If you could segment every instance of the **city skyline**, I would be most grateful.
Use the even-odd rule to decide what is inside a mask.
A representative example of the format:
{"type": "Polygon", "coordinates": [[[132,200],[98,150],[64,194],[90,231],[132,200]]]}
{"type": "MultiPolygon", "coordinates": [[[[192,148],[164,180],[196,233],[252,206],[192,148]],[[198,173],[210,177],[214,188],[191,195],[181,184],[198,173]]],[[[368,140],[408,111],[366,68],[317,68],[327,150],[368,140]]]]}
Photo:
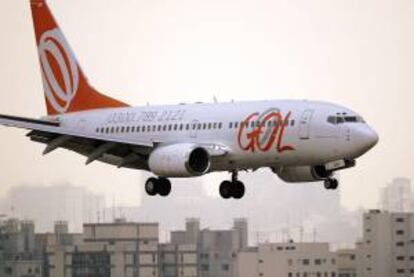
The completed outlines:
{"type": "MultiPolygon", "coordinates": [[[[169,231],[179,229],[183,221],[188,218],[199,218],[203,220],[204,228],[222,229],[227,226],[228,218],[242,217],[249,219],[251,226],[251,231],[249,235],[251,241],[281,241],[290,238],[296,241],[307,241],[322,240],[336,245],[351,244],[361,236],[359,232],[362,223],[359,219],[364,210],[350,211],[341,204],[340,191],[330,192],[320,190],[316,187],[273,187],[269,190],[266,183],[256,186],[257,190],[246,195],[246,203],[237,202],[229,203],[219,198],[213,198],[203,195],[201,186],[181,186],[174,198],[158,199],[145,197],[141,205],[127,206],[90,191],[83,186],[78,186],[68,183],[45,186],[22,186],[11,189],[6,198],[0,198],[0,213],[28,220],[34,220],[39,230],[44,231],[50,230],[54,221],[68,221],[72,231],[79,233],[82,229],[82,224],[86,222],[112,222],[117,218],[124,218],[130,221],[139,222],[162,222],[160,229],[163,240],[169,231]],[[274,202],[273,195],[278,195],[283,201],[274,202]],[[216,216],[225,211],[226,217],[216,216]],[[174,210],[173,214],[164,212],[174,210]],[[306,195],[307,201],[303,201],[306,195]]],[[[396,191],[398,193],[390,193],[385,202],[384,197],[378,198],[377,204],[368,209],[383,209],[386,203],[393,203],[388,211],[399,212],[403,211],[410,212],[414,211],[414,199],[410,180],[405,178],[395,178],[386,184],[380,190],[384,192],[396,191]],[[408,207],[400,211],[400,202],[408,207]],[[404,194],[400,193],[400,187],[405,189],[404,194]]]]}

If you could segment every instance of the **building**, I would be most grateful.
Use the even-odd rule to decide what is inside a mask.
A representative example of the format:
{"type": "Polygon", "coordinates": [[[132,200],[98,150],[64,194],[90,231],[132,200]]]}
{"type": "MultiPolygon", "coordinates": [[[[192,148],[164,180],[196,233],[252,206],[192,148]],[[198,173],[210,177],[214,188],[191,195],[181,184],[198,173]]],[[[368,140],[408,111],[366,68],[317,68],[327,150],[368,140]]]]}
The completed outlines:
{"type": "Polygon", "coordinates": [[[94,276],[111,277],[109,276],[124,277],[134,276],[147,277],[159,276],[158,245],[158,224],[154,223],[130,223],[123,220],[118,220],[114,223],[84,224],[83,235],[83,241],[77,244],[67,245],[52,245],[47,247],[48,263],[47,267],[50,273],[50,277],[67,277],[94,276]]]}
{"type": "Polygon", "coordinates": [[[170,244],[160,244],[159,249],[160,276],[165,277],[198,277],[198,256],[197,245],[192,244],[184,245],[177,245],[168,243],[170,244]]]}
{"type": "Polygon", "coordinates": [[[96,222],[100,220],[104,221],[105,219],[101,213],[105,203],[105,199],[103,195],[95,194],[84,188],[79,186],[75,186],[68,184],[63,185],[47,186],[22,186],[16,187],[10,190],[6,198],[0,200],[0,212],[9,212],[11,207],[14,214],[24,218],[29,218],[36,222],[36,228],[40,231],[45,232],[54,228],[53,223],[62,219],[70,223],[72,231],[78,232],[82,231],[82,222],[96,222]]]}
{"type": "Polygon", "coordinates": [[[338,277],[357,277],[357,250],[355,249],[341,249],[336,252],[337,258],[337,263],[338,277]]]}
{"type": "Polygon", "coordinates": [[[247,220],[242,218],[235,219],[233,228],[228,230],[218,230],[200,229],[200,224],[198,219],[192,218],[186,220],[186,230],[182,231],[177,231],[171,232],[171,243],[175,245],[186,244],[196,245],[199,258],[198,265],[198,276],[205,277],[235,277],[237,269],[236,266],[238,252],[243,249],[247,248],[248,244],[248,227],[247,220]]]}
{"type": "Polygon", "coordinates": [[[381,206],[384,211],[393,212],[414,212],[414,195],[411,186],[411,181],[406,178],[395,178],[394,180],[381,190],[381,206]]]}
{"type": "Polygon", "coordinates": [[[35,224],[31,221],[20,221],[16,219],[8,219],[0,222],[0,276],[9,277],[42,277],[43,260],[40,252],[35,246],[35,224]]]}
{"type": "Polygon", "coordinates": [[[299,243],[289,242],[287,243],[270,243],[260,244],[258,247],[246,249],[238,254],[237,273],[237,277],[258,277],[262,276],[283,277],[338,277],[337,273],[336,254],[330,251],[328,243],[299,243]]]}
{"type": "Polygon", "coordinates": [[[368,277],[412,276],[414,273],[414,213],[397,213],[383,212],[379,210],[372,210],[363,215],[363,239],[358,245],[359,253],[360,251],[358,272],[359,276],[368,277]]]}

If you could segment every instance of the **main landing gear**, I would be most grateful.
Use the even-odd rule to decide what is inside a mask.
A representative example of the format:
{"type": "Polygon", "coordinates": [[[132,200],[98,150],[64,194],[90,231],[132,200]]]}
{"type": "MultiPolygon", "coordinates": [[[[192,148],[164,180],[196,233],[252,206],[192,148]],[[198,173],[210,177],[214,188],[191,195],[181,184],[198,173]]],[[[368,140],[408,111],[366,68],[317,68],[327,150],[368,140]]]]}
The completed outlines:
{"type": "Polygon", "coordinates": [[[166,178],[162,178],[164,177],[157,178],[151,177],[146,181],[145,186],[145,190],[148,195],[153,196],[159,194],[159,195],[164,197],[169,195],[171,191],[171,182],[166,178]]]}
{"type": "Polygon", "coordinates": [[[227,199],[231,198],[231,197],[235,199],[240,199],[244,196],[245,192],[245,188],[244,184],[240,181],[238,179],[238,173],[237,171],[233,171],[231,181],[227,181],[227,180],[223,181],[220,186],[219,191],[222,198],[227,199]]]}
{"type": "Polygon", "coordinates": [[[339,183],[337,179],[333,178],[329,178],[324,180],[324,185],[325,189],[330,190],[336,190],[338,187],[339,183]]]}

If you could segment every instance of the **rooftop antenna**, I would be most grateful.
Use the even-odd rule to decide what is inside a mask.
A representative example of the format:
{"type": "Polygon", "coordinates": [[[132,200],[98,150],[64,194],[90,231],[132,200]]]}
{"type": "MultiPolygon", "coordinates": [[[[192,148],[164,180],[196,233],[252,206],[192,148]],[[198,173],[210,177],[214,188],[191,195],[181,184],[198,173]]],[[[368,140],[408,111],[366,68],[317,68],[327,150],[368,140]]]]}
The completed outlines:
{"type": "Polygon", "coordinates": [[[303,243],[304,233],[304,228],[302,224],[299,229],[300,233],[300,242],[303,243]]]}
{"type": "Polygon", "coordinates": [[[317,231],[317,230],[315,227],[313,230],[313,242],[316,243],[317,231]]]}
{"type": "Polygon", "coordinates": [[[113,196],[113,200],[112,213],[112,221],[115,222],[116,214],[116,203],[115,196],[113,196]]]}
{"type": "Polygon", "coordinates": [[[400,205],[400,212],[403,213],[404,213],[404,195],[403,188],[401,185],[399,189],[400,205]]]}

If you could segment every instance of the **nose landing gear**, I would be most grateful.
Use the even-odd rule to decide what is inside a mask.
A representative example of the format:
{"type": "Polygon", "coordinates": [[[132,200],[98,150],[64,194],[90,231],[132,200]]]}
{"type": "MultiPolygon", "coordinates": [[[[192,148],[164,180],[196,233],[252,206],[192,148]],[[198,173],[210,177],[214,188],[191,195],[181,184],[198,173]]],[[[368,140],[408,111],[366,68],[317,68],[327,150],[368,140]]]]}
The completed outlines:
{"type": "Polygon", "coordinates": [[[336,190],[338,188],[339,184],[338,180],[334,178],[329,178],[324,180],[324,185],[325,189],[330,190],[336,190]]]}
{"type": "Polygon", "coordinates": [[[158,178],[151,177],[146,181],[145,186],[145,190],[147,194],[151,196],[155,196],[157,194],[164,197],[169,195],[171,191],[171,182],[166,178],[161,177],[157,179],[158,178]]]}
{"type": "Polygon", "coordinates": [[[239,181],[238,178],[238,173],[237,171],[233,171],[231,181],[226,180],[221,183],[220,186],[219,191],[222,198],[227,199],[231,198],[231,197],[235,199],[242,199],[245,193],[245,187],[243,183],[244,182],[239,181]]]}

